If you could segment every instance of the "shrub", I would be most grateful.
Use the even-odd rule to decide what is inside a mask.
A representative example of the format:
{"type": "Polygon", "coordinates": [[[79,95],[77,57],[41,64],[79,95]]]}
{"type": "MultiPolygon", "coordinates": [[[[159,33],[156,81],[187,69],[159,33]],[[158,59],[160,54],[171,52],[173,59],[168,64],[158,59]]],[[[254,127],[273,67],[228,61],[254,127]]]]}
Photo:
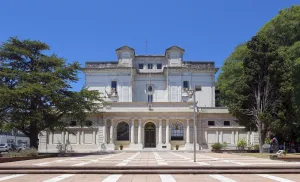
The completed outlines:
{"type": "Polygon", "coordinates": [[[223,150],[225,150],[228,145],[227,142],[223,142],[222,147],[223,150]]]}
{"type": "Polygon", "coordinates": [[[247,145],[247,143],[245,139],[240,139],[242,140],[238,140],[237,144],[237,148],[240,150],[244,150],[247,145]]]}
{"type": "Polygon", "coordinates": [[[9,157],[21,157],[20,153],[19,153],[15,151],[10,151],[4,156],[9,157]]]}
{"type": "Polygon", "coordinates": [[[21,151],[19,152],[24,156],[30,157],[34,157],[38,156],[38,152],[37,149],[33,148],[29,148],[21,151]]]}
{"type": "Polygon", "coordinates": [[[270,138],[266,138],[265,140],[265,144],[270,144],[271,142],[270,138]]]}
{"type": "Polygon", "coordinates": [[[7,157],[34,157],[38,156],[38,151],[34,148],[29,148],[27,149],[19,151],[21,152],[11,151],[6,154],[7,157]]]}
{"type": "Polygon", "coordinates": [[[224,146],[220,143],[215,143],[212,145],[212,149],[215,150],[221,150],[223,147],[224,146]]]}
{"type": "Polygon", "coordinates": [[[255,145],[254,146],[254,150],[259,150],[260,146],[257,144],[255,145]]]}

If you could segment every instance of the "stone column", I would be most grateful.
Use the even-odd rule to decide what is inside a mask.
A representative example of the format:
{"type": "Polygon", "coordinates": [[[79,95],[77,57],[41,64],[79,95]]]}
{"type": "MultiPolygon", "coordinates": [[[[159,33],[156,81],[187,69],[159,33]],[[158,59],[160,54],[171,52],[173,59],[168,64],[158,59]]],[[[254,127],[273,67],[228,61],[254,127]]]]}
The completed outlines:
{"type": "Polygon", "coordinates": [[[53,143],[53,132],[51,131],[49,131],[49,144],[52,145],[53,143]]]}
{"type": "Polygon", "coordinates": [[[142,133],[141,129],[142,125],[141,127],[142,123],[141,125],[141,119],[139,119],[138,132],[138,144],[141,144],[141,139],[142,135],[141,131],[142,133]]]}
{"type": "Polygon", "coordinates": [[[234,138],[235,139],[234,135],[234,131],[232,131],[231,138],[231,144],[235,144],[234,138]]]}
{"type": "Polygon", "coordinates": [[[103,143],[107,143],[107,120],[104,120],[103,133],[103,143]]]}
{"type": "Polygon", "coordinates": [[[65,144],[65,133],[66,132],[62,131],[61,136],[61,144],[65,144]]]}
{"type": "Polygon", "coordinates": [[[235,144],[237,144],[239,139],[238,134],[239,136],[239,132],[237,130],[235,133],[235,144]]]}
{"type": "Polygon", "coordinates": [[[110,144],[113,144],[114,143],[113,138],[113,122],[111,119],[110,132],[110,144]]]}
{"type": "Polygon", "coordinates": [[[208,133],[206,129],[205,132],[205,143],[208,143],[208,133]]]}
{"type": "Polygon", "coordinates": [[[95,141],[96,137],[95,130],[93,130],[92,135],[93,139],[92,137],[92,143],[95,144],[96,142],[95,141]]]}
{"type": "Polygon", "coordinates": [[[162,119],[160,119],[159,122],[159,139],[158,143],[161,144],[162,142],[162,119]]]}
{"type": "Polygon", "coordinates": [[[222,143],[223,143],[223,131],[220,131],[219,138],[219,142],[222,143]]]}
{"type": "Polygon", "coordinates": [[[65,133],[65,143],[67,144],[69,141],[69,132],[67,130],[65,133]]]}
{"type": "Polygon", "coordinates": [[[219,133],[220,132],[216,131],[216,141],[218,144],[219,140],[219,133]]]}
{"type": "Polygon", "coordinates": [[[77,131],[77,132],[76,136],[77,134],[76,139],[77,141],[76,142],[78,146],[80,143],[80,131],[77,131]]]}
{"type": "Polygon", "coordinates": [[[81,138],[80,136],[81,140],[81,144],[84,144],[84,131],[82,129],[81,134],[81,138]]]}
{"type": "Polygon", "coordinates": [[[189,119],[187,119],[186,124],[186,143],[190,143],[190,123],[189,119]]]}
{"type": "Polygon", "coordinates": [[[169,136],[169,119],[167,119],[166,122],[166,144],[169,144],[170,137],[169,136]]]}
{"type": "Polygon", "coordinates": [[[134,144],[134,119],[132,119],[131,123],[131,127],[130,131],[131,133],[131,144],[134,144]]]}
{"type": "Polygon", "coordinates": [[[250,140],[250,134],[248,130],[247,135],[247,145],[248,145],[252,142],[248,140],[250,140]]]}

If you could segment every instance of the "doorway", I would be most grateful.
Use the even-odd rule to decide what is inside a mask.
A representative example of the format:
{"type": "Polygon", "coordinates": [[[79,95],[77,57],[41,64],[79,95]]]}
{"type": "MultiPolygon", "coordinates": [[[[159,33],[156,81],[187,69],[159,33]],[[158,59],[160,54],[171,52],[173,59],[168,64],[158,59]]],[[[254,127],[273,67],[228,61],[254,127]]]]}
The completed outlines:
{"type": "Polygon", "coordinates": [[[154,124],[155,123],[149,122],[145,125],[145,134],[144,139],[145,137],[145,147],[148,148],[155,148],[156,146],[156,128],[154,124]]]}

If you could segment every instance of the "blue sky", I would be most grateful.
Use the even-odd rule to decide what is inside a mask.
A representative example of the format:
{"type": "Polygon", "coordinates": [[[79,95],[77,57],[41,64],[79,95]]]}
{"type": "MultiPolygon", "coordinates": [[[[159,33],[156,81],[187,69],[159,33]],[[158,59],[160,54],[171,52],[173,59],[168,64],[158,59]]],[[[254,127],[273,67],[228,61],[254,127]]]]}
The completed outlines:
{"type": "MultiPolygon", "coordinates": [[[[192,60],[215,61],[219,68],[237,45],[250,39],[259,29],[282,9],[298,4],[300,0],[209,0],[205,1],[195,0],[126,0],[53,0],[49,1],[33,0],[11,0],[0,2],[0,41],[4,43],[10,36],[17,36],[21,39],[32,39],[44,41],[51,46],[51,52],[65,58],[68,62],[79,61],[83,66],[86,61],[116,61],[115,49],[123,45],[133,46],[137,54],[146,54],[145,41],[148,40],[148,54],[163,54],[165,49],[173,45],[178,45],[186,50],[183,60],[192,60]]],[[[74,90],[80,90],[84,84],[84,76],[81,72],[79,82],[72,84],[74,90]]]]}

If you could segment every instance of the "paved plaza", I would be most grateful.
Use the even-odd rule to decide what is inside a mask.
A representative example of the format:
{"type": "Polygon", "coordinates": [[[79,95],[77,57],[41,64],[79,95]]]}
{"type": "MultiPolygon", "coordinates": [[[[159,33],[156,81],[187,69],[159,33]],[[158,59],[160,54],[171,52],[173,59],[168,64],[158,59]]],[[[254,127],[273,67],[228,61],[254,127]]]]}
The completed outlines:
{"type": "MultiPolygon", "coordinates": [[[[82,166],[86,167],[103,166],[267,166],[290,166],[292,165],[299,166],[300,162],[288,162],[265,159],[247,156],[243,156],[236,154],[202,153],[197,153],[197,163],[193,162],[193,153],[185,152],[120,152],[122,153],[117,153],[101,155],[91,155],[75,157],[61,157],[41,159],[4,163],[0,164],[0,166],[82,166]]],[[[271,181],[280,181],[285,182],[300,181],[300,174],[201,174],[197,175],[179,174],[137,174],[88,174],[0,174],[0,181],[40,181],[53,182],[60,181],[65,182],[76,181],[80,182],[85,181],[103,181],[107,182],[122,181],[137,181],[135,182],[150,181],[152,182],[157,181],[169,182],[182,181],[222,181],[226,182],[243,181],[262,181],[266,182],[271,181]]]]}

